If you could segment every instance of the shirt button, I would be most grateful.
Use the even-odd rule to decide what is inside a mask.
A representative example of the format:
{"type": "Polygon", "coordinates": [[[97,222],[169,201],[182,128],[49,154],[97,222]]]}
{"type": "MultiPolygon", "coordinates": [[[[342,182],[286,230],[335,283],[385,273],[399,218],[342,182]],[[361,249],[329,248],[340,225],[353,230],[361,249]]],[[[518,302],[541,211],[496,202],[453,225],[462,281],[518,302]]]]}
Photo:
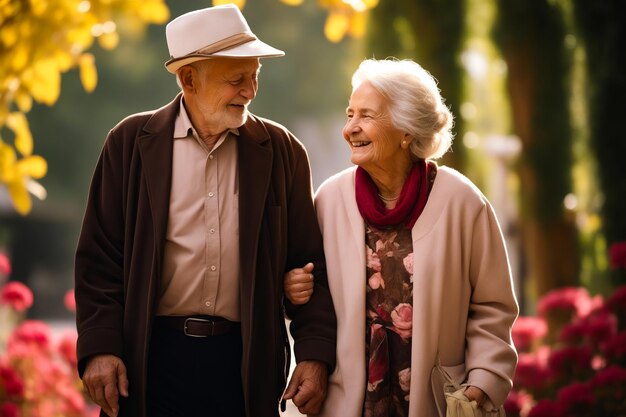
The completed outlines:
{"type": "Polygon", "coordinates": [[[215,229],[212,228],[208,231],[212,234],[215,233],[215,229]]]}
{"type": "Polygon", "coordinates": [[[211,271],[215,271],[217,269],[215,265],[213,265],[210,267],[211,271]]]}
{"type": "Polygon", "coordinates": [[[210,307],[212,303],[210,302],[212,301],[206,301],[205,304],[207,307],[210,307]]]}
{"type": "Polygon", "coordinates": [[[215,158],[214,157],[213,154],[210,154],[209,156],[209,160],[210,158],[211,160],[215,158]]]}
{"type": "Polygon", "coordinates": [[[208,193],[209,197],[213,197],[214,195],[214,193],[212,192],[210,192],[208,193]]]}

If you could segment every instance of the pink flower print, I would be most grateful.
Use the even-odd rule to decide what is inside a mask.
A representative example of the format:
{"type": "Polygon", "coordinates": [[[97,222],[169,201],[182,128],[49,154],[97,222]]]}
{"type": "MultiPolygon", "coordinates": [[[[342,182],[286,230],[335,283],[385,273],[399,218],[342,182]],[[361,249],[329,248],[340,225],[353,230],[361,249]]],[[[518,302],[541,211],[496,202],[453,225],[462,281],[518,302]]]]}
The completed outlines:
{"type": "Polygon", "coordinates": [[[400,388],[401,388],[403,392],[408,393],[410,389],[411,372],[411,368],[407,368],[400,371],[399,371],[398,375],[400,388]]]}
{"type": "Polygon", "coordinates": [[[392,321],[394,326],[392,330],[396,332],[399,335],[405,340],[411,337],[412,333],[412,306],[407,303],[401,303],[395,307],[391,314],[392,321]]]}
{"type": "Polygon", "coordinates": [[[403,263],[405,268],[409,274],[413,275],[413,255],[411,252],[410,254],[406,256],[403,260],[403,263]]]}
{"type": "Polygon", "coordinates": [[[372,324],[371,329],[370,352],[371,352],[368,367],[368,382],[367,387],[368,391],[375,391],[377,387],[383,380],[388,371],[387,351],[386,332],[383,326],[379,324],[372,324]]]}
{"type": "Polygon", "coordinates": [[[385,284],[384,279],[381,274],[380,272],[376,272],[371,276],[370,277],[368,281],[369,286],[374,290],[375,290],[381,287],[384,289],[385,288],[385,284]]]}
{"type": "Polygon", "coordinates": [[[391,321],[391,317],[388,311],[386,310],[385,309],[383,305],[378,305],[376,309],[376,312],[381,319],[386,322],[387,322],[391,321]]]}
{"type": "Polygon", "coordinates": [[[16,311],[21,312],[31,307],[33,303],[33,295],[30,289],[22,283],[17,281],[11,281],[4,286],[0,295],[0,303],[9,305],[16,311]]]}
{"type": "Polygon", "coordinates": [[[375,271],[380,272],[381,270],[381,262],[379,257],[377,253],[372,250],[371,248],[367,247],[367,267],[372,269],[375,271]]]}

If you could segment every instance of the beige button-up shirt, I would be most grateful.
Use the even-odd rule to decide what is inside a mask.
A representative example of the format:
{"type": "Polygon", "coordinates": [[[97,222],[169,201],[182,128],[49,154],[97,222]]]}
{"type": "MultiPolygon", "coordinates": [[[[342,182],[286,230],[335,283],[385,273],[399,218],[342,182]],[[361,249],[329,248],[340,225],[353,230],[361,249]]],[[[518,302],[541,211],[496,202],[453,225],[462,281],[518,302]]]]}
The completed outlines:
{"type": "Polygon", "coordinates": [[[161,292],[157,315],[181,316],[199,314],[218,316],[234,321],[239,321],[239,288],[240,276],[238,186],[236,136],[239,130],[233,129],[224,132],[211,151],[199,137],[192,125],[181,98],[180,110],[175,123],[170,207],[167,227],[161,292]]]}

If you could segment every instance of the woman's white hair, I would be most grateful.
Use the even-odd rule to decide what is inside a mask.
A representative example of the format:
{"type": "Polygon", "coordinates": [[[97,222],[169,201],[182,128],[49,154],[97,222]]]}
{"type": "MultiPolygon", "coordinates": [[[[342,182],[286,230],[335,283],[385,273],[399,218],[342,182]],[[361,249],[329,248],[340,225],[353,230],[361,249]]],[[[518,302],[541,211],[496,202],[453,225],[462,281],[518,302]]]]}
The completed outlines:
{"type": "Polygon", "coordinates": [[[366,59],[359,66],[353,75],[352,82],[353,91],[362,83],[367,81],[385,98],[388,103],[392,121],[395,127],[411,135],[414,139],[410,146],[410,150],[414,156],[424,159],[434,159],[443,156],[451,146],[453,138],[453,115],[445,104],[437,85],[437,81],[424,69],[418,64],[410,60],[384,59],[386,60],[366,59]]]}

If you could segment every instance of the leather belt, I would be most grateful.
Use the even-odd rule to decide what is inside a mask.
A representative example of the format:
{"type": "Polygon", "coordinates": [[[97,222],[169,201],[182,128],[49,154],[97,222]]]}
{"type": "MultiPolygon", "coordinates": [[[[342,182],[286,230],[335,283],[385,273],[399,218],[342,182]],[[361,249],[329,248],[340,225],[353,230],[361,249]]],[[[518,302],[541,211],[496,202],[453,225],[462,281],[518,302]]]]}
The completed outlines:
{"type": "Polygon", "coordinates": [[[231,333],[236,331],[240,331],[240,323],[226,320],[222,318],[212,317],[208,318],[200,317],[174,316],[156,316],[155,323],[164,325],[170,328],[181,331],[184,335],[192,337],[202,337],[217,336],[231,333]]]}

